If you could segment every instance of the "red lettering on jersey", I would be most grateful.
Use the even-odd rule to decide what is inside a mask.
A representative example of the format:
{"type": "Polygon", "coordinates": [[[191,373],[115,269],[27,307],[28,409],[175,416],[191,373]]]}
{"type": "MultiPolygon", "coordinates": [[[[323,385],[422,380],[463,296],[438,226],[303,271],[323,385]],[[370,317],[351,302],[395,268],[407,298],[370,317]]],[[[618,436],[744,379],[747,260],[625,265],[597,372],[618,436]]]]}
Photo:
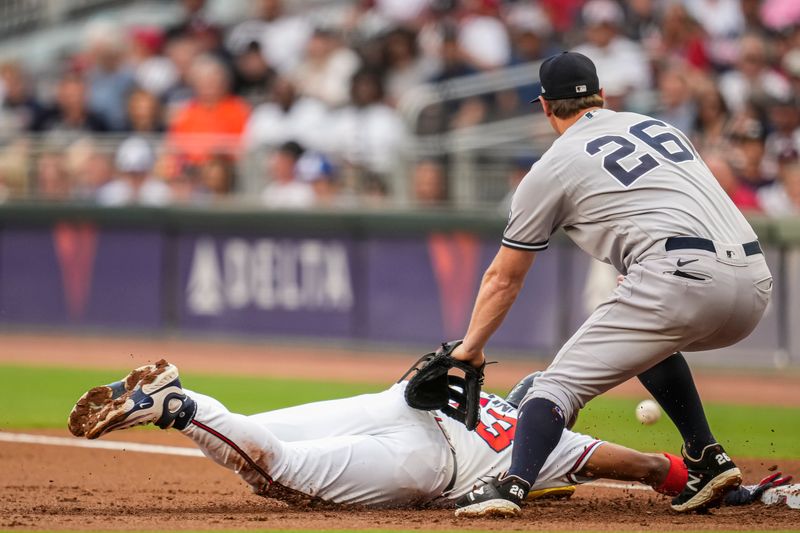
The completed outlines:
{"type": "Polygon", "coordinates": [[[490,407],[482,410],[481,415],[481,419],[477,428],[476,432],[494,451],[499,452],[509,447],[512,443],[514,438],[517,420],[516,416],[511,416],[503,414],[493,407],[490,407]]]}

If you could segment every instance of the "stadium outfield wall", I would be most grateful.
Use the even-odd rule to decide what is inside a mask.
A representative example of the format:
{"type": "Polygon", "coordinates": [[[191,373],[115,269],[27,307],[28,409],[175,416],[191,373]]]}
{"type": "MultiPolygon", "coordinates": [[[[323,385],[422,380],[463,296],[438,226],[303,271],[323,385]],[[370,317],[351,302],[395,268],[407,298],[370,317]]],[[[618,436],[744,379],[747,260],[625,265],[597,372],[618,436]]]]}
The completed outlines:
{"type": "MultiPolygon", "coordinates": [[[[494,211],[266,212],[262,210],[169,208],[102,208],[66,205],[13,204],[0,207],[0,327],[9,330],[28,327],[126,332],[271,336],[430,345],[463,335],[482,273],[495,255],[505,220],[494,211]]],[[[556,238],[548,250],[539,254],[522,294],[493,342],[494,348],[551,355],[587,315],[583,301],[588,258],[564,238],[556,238]]],[[[800,323],[800,220],[753,220],[776,279],[773,303],[756,332],[736,347],[711,354],[705,360],[730,365],[764,366],[785,365],[800,366],[800,332],[790,326],[800,323]]]]}

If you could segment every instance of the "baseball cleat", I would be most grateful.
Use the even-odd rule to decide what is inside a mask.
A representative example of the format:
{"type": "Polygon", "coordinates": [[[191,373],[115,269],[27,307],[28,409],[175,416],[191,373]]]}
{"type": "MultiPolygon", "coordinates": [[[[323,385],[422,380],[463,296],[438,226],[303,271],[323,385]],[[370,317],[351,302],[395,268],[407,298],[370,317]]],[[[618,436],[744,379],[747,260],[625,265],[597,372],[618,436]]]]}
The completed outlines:
{"type": "Polygon", "coordinates": [[[70,416],[69,429],[74,435],[94,439],[108,432],[151,423],[163,429],[171,427],[183,429],[192,418],[196,409],[195,402],[183,393],[180,382],[177,368],[162,359],[155,364],[135,370],[123,381],[92,389],[81,398],[70,416]]]}
{"type": "Polygon", "coordinates": [[[711,444],[704,448],[699,459],[690,458],[685,450],[682,450],[684,461],[688,471],[688,480],[682,493],[672,500],[671,509],[680,512],[688,512],[701,510],[718,505],[728,492],[740,486],[742,479],[742,474],[720,444],[711,444]]]}
{"type": "Polygon", "coordinates": [[[145,372],[155,369],[155,364],[143,366],[133,370],[123,379],[106,385],[95,387],[84,393],[74,406],[69,416],[68,423],[68,428],[75,437],[84,437],[84,427],[89,417],[99,412],[108,402],[121,396],[126,392],[133,390],[145,372]]]}
{"type": "Polygon", "coordinates": [[[529,491],[530,485],[524,480],[516,476],[501,474],[499,477],[480,487],[474,489],[456,501],[455,517],[509,517],[518,515],[521,511],[521,506],[529,491]]]}

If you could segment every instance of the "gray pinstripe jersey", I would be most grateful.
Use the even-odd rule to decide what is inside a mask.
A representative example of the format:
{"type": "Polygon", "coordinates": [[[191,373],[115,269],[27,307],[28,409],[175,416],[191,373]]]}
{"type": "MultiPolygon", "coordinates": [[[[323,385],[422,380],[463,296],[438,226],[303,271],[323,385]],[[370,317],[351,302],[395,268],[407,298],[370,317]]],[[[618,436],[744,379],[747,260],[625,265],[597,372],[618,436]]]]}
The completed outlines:
{"type": "Polygon", "coordinates": [[[690,142],[679,130],[662,122],[640,114],[599,110],[586,113],[560,137],[526,175],[515,192],[502,244],[515,249],[537,251],[545,249],[553,232],[560,227],[582,249],[597,259],[612,264],[622,273],[651,254],[664,255],[663,240],[671,236],[697,236],[724,243],[743,243],[755,240],[756,236],[749,224],[719,185],[690,142]]]}

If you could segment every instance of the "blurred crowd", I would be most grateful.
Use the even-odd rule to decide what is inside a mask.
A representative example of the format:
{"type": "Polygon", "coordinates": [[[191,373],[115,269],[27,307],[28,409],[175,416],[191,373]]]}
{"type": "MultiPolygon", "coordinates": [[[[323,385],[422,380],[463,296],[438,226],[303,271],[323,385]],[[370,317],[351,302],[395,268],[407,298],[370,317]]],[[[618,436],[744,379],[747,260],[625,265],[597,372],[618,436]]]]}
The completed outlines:
{"type": "MultiPolygon", "coordinates": [[[[536,84],[466,98],[426,109],[415,124],[403,118],[397,104],[415,87],[534,62],[565,49],[580,51],[596,62],[609,109],[647,112],[682,129],[696,144],[720,183],[741,209],[779,216],[800,212],[800,1],[784,0],[356,0],[320,20],[313,11],[290,11],[294,3],[278,0],[253,0],[251,18],[224,28],[208,16],[204,0],[183,0],[184,19],[170,27],[127,27],[120,21],[99,20],[86,25],[81,49],[64,57],[47,75],[29,72],[23,55],[0,66],[0,201],[21,197],[111,205],[188,203],[204,205],[232,200],[258,202],[269,208],[289,208],[382,205],[402,190],[407,200],[418,205],[448,204],[455,179],[446,156],[417,160],[408,148],[415,135],[447,132],[503,118],[537,113],[527,102],[539,92],[536,84]]],[[[509,161],[511,189],[537,154],[530,153],[521,166],[509,161]]]]}

